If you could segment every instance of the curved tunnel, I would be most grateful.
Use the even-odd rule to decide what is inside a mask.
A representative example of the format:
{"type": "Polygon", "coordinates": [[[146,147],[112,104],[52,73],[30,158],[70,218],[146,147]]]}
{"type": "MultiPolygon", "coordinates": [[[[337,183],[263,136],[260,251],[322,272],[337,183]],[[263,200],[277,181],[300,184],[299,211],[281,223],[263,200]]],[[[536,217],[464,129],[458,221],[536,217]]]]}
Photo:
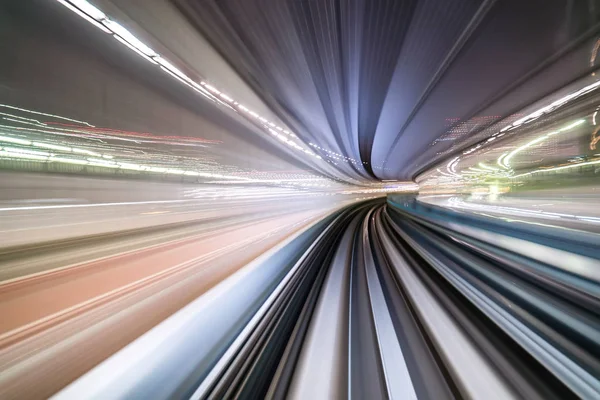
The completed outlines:
{"type": "Polygon", "coordinates": [[[598,151],[600,112],[600,4],[596,1],[542,0],[263,1],[197,0],[7,0],[0,6],[0,399],[499,399],[600,399],[600,155],[598,151]]]}

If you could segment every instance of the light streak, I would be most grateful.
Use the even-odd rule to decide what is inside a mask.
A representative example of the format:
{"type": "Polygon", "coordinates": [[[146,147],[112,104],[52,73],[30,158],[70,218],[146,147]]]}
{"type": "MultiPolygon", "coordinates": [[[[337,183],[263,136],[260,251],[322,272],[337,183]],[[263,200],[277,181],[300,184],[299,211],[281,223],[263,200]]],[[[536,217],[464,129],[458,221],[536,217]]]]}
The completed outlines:
{"type": "Polygon", "coordinates": [[[525,173],[516,175],[509,177],[511,179],[535,174],[545,172],[549,172],[563,170],[580,167],[589,165],[593,165],[600,164],[600,160],[595,160],[597,161],[592,161],[572,164],[564,166],[548,168],[540,169],[525,173]]]}
{"type": "Polygon", "coordinates": [[[503,160],[508,154],[508,152],[507,152],[505,153],[504,153],[498,158],[497,163],[500,167],[504,168],[508,168],[504,165],[503,160]]]}
{"type": "Polygon", "coordinates": [[[17,148],[7,147],[2,148],[6,151],[14,153],[29,154],[47,157],[51,155],[51,153],[42,151],[33,150],[17,148]]]}
{"type": "MultiPolygon", "coordinates": [[[[209,84],[201,80],[201,86],[150,47],[137,38],[134,34],[117,22],[112,20],[101,11],[86,0],[57,0],[62,4],[107,33],[112,33],[115,38],[130,49],[152,63],[159,64],[160,68],[176,79],[193,89],[204,97],[210,100],[232,109],[237,112],[241,111],[263,122],[265,127],[270,126],[292,137],[297,138],[296,135],[280,127],[273,122],[255,112],[250,110],[222,91],[209,84]],[[220,98],[214,96],[209,92],[216,93],[220,98]],[[228,103],[233,103],[236,107],[235,109],[228,103]],[[210,92],[205,90],[202,86],[206,87],[210,92]]],[[[280,140],[285,144],[321,161],[322,157],[315,153],[306,151],[306,149],[291,140],[280,140]]]]}
{"type": "Polygon", "coordinates": [[[562,128],[557,131],[554,131],[539,137],[519,147],[512,151],[503,159],[503,163],[506,168],[510,168],[510,160],[517,154],[528,148],[529,148],[544,141],[550,137],[559,133],[565,132],[570,130],[580,125],[586,121],[584,119],[580,119],[562,128]]]}
{"type": "Polygon", "coordinates": [[[30,159],[44,161],[48,160],[48,157],[44,156],[22,153],[15,153],[4,151],[0,151],[0,157],[11,158],[30,159]]]}
{"type": "Polygon", "coordinates": [[[54,150],[69,152],[71,152],[71,148],[69,147],[58,145],[51,144],[42,142],[32,142],[33,146],[49,149],[54,150]]]}
{"type": "MultiPolygon", "coordinates": [[[[106,33],[111,33],[111,31],[109,30],[97,21],[76,7],[64,0],[56,0],[61,4],[75,13],[93,25],[106,33]]],[[[75,2],[80,3],[80,1],[74,0],[72,1],[75,2]]]]}
{"type": "Polygon", "coordinates": [[[40,125],[46,126],[46,124],[37,120],[29,118],[19,116],[11,114],[0,112],[0,115],[3,115],[10,118],[15,118],[21,120],[27,121],[40,125]]]}
{"type": "Polygon", "coordinates": [[[101,11],[97,8],[85,0],[68,0],[75,6],[88,15],[96,20],[100,21],[106,19],[106,15],[101,11]]]}
{"type": "Polygon", "coordinates": [[[156,61],[145,54],[140,50],[132,45],[121,37],[117,35],[113,35],[114,38],[135,52],[146,60],[154,64],[158,64],[157,63],[156,61]]]}
{"type": "Polygon", "coordinates": [[[73,119],[51,114],[35,111],[17,107],[9,105],[4,104],[0,104],[0,107],[8,108],[33,114],[41,115],[53,118],[60,119],[73,122],[91,127],[95,127],[95,126],[83,121],[73,119]]]}
{"type": "Polygon", "coordinates": [[[499,169],[486,165],[481,162],[477,165],[479,165],[479,167],[489,171],[493,171],[494,172],[499,171],[499,169]]]}
{"type": "Polygon", "coordinates": [[[141,41],[130,32],[124,27],[118,23],[107,18],[106,18],[101,21],[106,27],[116,35],[120,36],[124,41],[128,42],[131,46],[139,51],[149,57],[156,57],[157,53],[148,46],[141,41]]]}
{"type": "Polygon", "coordinates": [[[68,164],[81,165],[85,165],[89,163],[85,160],[60,157],[59,157],[54,156],[49,159],[50,162],[59,162],[68,164]]]}
{"type": "Polygon", "coordinates": [[[17,144],[27,145],[31,145],[32,143],[31,141],[17,138],[4,136],[0,136],[0,141],[3,142],[7,142],[17,144]]]}

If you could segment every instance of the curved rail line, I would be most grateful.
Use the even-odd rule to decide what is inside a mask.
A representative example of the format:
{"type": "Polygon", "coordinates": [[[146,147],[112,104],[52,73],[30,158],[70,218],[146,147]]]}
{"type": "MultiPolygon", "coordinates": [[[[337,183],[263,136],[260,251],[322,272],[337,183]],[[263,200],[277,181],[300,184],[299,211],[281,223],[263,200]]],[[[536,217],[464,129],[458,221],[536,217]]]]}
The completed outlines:
{"type": "Polygon", "coordinates": [[[551,264],[532,257],[531,245],[538,251],[546,240],[552,241],[551,233],[493,230],[484,224],[419,204],[372,201],[345,208],[258,261],[211,293],[192,303],[56,395],[56,399],[87,398],[122,398],[153,393],[153,398],[232,399],[236,398],[295,399],[318,398],[436,399],[471,398],[502,399],[600,398],[600,289],[597,274],[598,261],[578,237],[569,259],[555,259],[551,264]],[[127,358],[129,371],[145,366],[135,374],[108,374],[127,358]],[[161,371],[178,367],[177,381],[166,384],[161,371]],[[229,311],[239,304],[256,304],[235,316],[229,311]],[[150,342],[162,344],[159,350],[148,347],[150,342]],[[184,315],[195,320],[195,325],[183,321],[184,315]],[[522,246],[513,246],[516,240],[524,241],[522,246]],[[206,326],[214,323],[215,331],[206,326]]]}

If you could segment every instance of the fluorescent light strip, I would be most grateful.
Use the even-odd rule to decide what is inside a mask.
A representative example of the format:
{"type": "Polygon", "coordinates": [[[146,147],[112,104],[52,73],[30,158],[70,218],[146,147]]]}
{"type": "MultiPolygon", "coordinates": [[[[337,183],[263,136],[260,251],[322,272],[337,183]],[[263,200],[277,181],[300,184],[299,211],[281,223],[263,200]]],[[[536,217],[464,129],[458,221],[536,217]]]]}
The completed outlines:
{"type": "Polygon", "coordinates": [[[205,97],[211,101],[215,102],[214,96],[200,85],[195,82],[192,82],[192,85],[195,90],[205,97]]]}
{"type": "Polygon", "coordinates": [[[191,84],[166,68],[164,66],[160,65],[160,68],[184,84],[188,86],[193,87],[191,84]]]}
{"type": "Polygon", "coordinates": [[[111,31],[109,30],[97,21],[79,9],[64,0],[56,0],[60,3],[92,24],[106,33],[111,33],[111,31]]]}
{"type": "Polygon", "coordinates": [[[159,64],[165,69],[176,75],[182,79],[186,81],[192,81],[190,78],[177,68],[169,62],[163,58],[159,56],[157,56],[156,58],[155,56],[155,61],[159,64]]]}
{"type": "Polygon", "coordinates": [[[118,35],[114,34],[113,37],[120,42],[129,48],[148,61],[154,64],[158,64],[153,59],[149,57],[141,51],[129,43],[118,35]]]}
{"type": "MultiPolygon", "coordinates": [[[[114,38],[152,63],[157,63],[165,71],[185,84],[191,87],[206,97],[236,111],[229,103],[232,103],[242,110],[247,112],[264,123],[276,128],[293,137],[297,136],[269,121],[265,118],[241,105],[236,101],[216,88],[203,82],[202,83],[209,91],[204,90],[191,79],[167,60],[162,57],[152,49],[137,38],[128,30],[118,23],[109,19],[102,11],[95,7],[85,0],[71,0],[72,5],[62,0],[56,0],[98,27],[108,33],[113,33],[114,38]],[[216,93],[219,97],[214,96],[210,92],[216,93]],[[226,102],[222,101],[223,98],[226,102]]],[[[298,150],[300,150],[318,159],[322,159],[322,157],[289,140],[280,139],[286,144],[298,150]]]]}
{"type": "Polygon", "coordinates": [[[96,20],[100,21],[101,20],[106,19],[106,15],[101,11],[97,8],[85,0],[69,0],[74,6],[78,8],[85,13],[96,20]]]}
{"type": "Polygon", "coordinates": [[[114,21],[105,18],[102,22],[109,30],[113,32],[127,42],[133,47],[144,54],[149,57],[155,57],[159,55],[148,46],[142,42],[124,27],[118,23],[114,21]]]}
{"type": "MultiPolygon", "coordinates": [[[[230,97],[226,95],[223,93],[221,93],[220,96],[222,98],[229,102],[234,102],[234,100],[230,97]]],[[[271,123],[272,126],[275,126],[275,124],[271,123]]]]}

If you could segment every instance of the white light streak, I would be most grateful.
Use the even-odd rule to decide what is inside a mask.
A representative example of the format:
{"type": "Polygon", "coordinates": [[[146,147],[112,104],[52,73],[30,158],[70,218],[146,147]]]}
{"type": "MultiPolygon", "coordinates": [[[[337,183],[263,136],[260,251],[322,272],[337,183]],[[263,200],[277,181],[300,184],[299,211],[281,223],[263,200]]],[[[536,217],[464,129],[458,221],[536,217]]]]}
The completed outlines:
{"type": "Polygon", "coordinates": [[[16,110],[34,114],[41,115],[53,118],[60,119],[73,122],[91,127],[95,127],[95,126],[83,121],[73,119],[51,114],[35,111],[17,107],[9,105],[4,104],[0,104],[0,107],[2,107],[16,110]]]}
{"type": "Polygon", "coordinates": [[[559,132],[562,132],[567,131],[576,127],[584,123],[585,123],[585,119],[580,119],[560,129],[559,132]]]}
{"type": "Polygon", "coordinates": [[[17,148],[8,147],[4,147],[4,150],[11,152],[25,154],[29,154],[47,157],[51,155],[51,153],[47,152],[33,150],[17,148]]]}
{"type": "Polygon", "coordinates": [[[129,43],[119,36],[117,35],[113,35],[114,38],[142,57],[146,60],[154,64],[158,63],[153,59],[149,57],[141,51],[129,43]]]}
{"type": "Polygon", "coordinates": [[[86,160],[76,159],[67,158],[54,156],[49,159],[50,162],[58,162],[70,164],[79,165],[85,165],[89,163],[86,160]]]}
{"type": "Polygon", "coordinates": [[[87,1],[85,0],[69,0],[72,4],[91,17],[99,21],[105,19],[106,19],[106,15],[101,11],[87,1]]]}
{"type": "Polygon", "coordinates": [[[3,115],[10,118],[7,118],[5,119],[13,120],[11,118],[21,120],[27,121],[38,125],[47,126],[46,124],[37,120],[29,118],[27,118],[11,114],[0,112],[0,115],[3,115]]]}
{"type": "Polygon", "coordinates": [[[88,15],[64,0],[56,0],[64,6],[80,16],[81,17],[90,23],[106,33],[111,33],[110,31],[97,21],[88,15]]]}
{"type": "Polygon", "coordinates": [[[73,147],[72,150],[73,153],[77,153],[82,154],[99,157],[101,157],[101,154],[91,151],[84,149],[77,148],[73,147]]]}
{"type": "Polygon", "coordinates": [[[157,53],[148,46],[141,41],[130,32],[124,27],[118,23],[114,21],[105,18],[102,22],[109,30],[113,32],[131,45],[142,53],[149,57],[156,57],[157,53]]]}
{"type": "Polygon", "coordinates": [[[158,56],[154,58],[157,63],[161,65],[162,68],[174,74],[184,81],[191,81],[191,79],[167,60],[160,56],[158,56]]]}
{"type": "MultiPolygon", "coordinates": [[[[75,0],[71,1],[76,7],[62,0],[58,0],[62,4],[69,8],[85,19],[92,23],[107,33],[113,33],[114,38],[152,63],[159,64],[160,68],[176,79],[190,87],[211,101],[216,102],[235,111],[228,103],[232,103],[241,110],[258,119],[264,123],[292,137],[297,137],[296,135],[278,126],[264,117],[242,105],[233,98],[225,94],[218,89],[208,84],[204,81],[201,81],[201,86],[197,84],[193,80],[167,60],[161,56],[119,23],[110,19],[100,10],[85,0],[75,0]],[[219,95],[219,98],[213,96],[210,92],[219,95]],[[219,100],[223,98],[226,102],[219,100]],[[204,86],[208,91],[201,87],[204,86]]],[[[284,143],[293,148],[304,152],[318,159],[323,158],[312,152],[307,152],[306,149],[291,140],[283,139],[277,136],[284,143]]]]}
{"type": "Polygon", "coordinates": [[[550,172],[569,169],[585,166],[589,165],[593,165],[600,164],[600,160],[592,161],[579,163],[558,167],[547,168],[535,170],[530,172],[516,175],[510,177],[511,179],[535,174],[545,172],[550,172]]]}
{"type": "Polygon", "coordinates": [[[503,159],[503,163],[506,168],[510,168],[510,160],[517,154],[524,150],[544,141],[550,137],[559,133],[568,131],[580,125],[586,121],[584,119],[580,119],[564,127],[557,131],[554,131],[542,136],[535,139],[517,148],[511,152],[503,159]]]}
{"type": "Polygon", "coordinates": [[[17,153],[4,151],[0,151],[0,157],[14,158],[27,159],[37,160],[44,161],[48,159],[48,157],[44,156],[22,153],[17,153]]]}
{"type": "Polygon", "coordinates": [[[55,150],[69,152],[71,152],[72,149],[69,147],[41,142],[32,142],[33,146],[55,150]]]}
{"type": "Polygon", "coordinates": [[[508,154],[508,152],[507,152],[503,154],[498,158],[497,163],[500,167],[504,168],[508,168],[504,165],[503,161],[504,157],[506,157],[508,154]]]}
{"type": "Polygon", "coordinates": [[[500,170],[497,168],[492,167],[484,164],[480,162],[479,164],[478,164],[480,168],[487,170],[495,172],[500,170]]]}
{"type": "Polygon", "coordinates": [[[17,138],[4,136],[0,136],[0,141],[4,142],[15,143],[13,144],[31,145],[32,143],[31,141],[17,138]]]}

